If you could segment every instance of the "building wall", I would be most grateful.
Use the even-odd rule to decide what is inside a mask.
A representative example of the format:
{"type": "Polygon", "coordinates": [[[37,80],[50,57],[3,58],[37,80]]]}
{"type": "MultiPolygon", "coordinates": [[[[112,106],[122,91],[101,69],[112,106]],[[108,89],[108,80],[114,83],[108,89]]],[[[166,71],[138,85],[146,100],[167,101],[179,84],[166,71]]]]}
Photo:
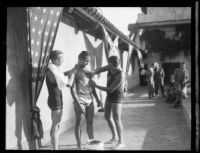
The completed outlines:
{"type": "Polygon", "coordinates": [[[191,19],[191,7],[147,7],[147,13],[146,15],[141,13],[142,14],[138,14],[138,16],[137,23],[148,22],[164,21],[171,20],[178,20],[191,19]]]}
{"type": "MultiPolygon", "coordinates": [[[[27,68],[28,63],[26,63],[28,58],[26,48],[27,47],[21,44],[26,44],[26,41],[20,41],[21,45],[18,46],[22,46],[25,48],[18,48],[17,42],[9,38],[15,38],[17,31],[21,32],[20,39],[26,39],[27,37],[26,33],[22,32],[19,28],[26,29],[26,12],[25,8],[11,8],[8,12],[8,27],[7,32],[8,38],[7,42],[6,83],[6,125],[6,149],[29,149],[28,145],[30,130],[30,104],[28,91],[27,78],[28,73],[27,68]]],[[[83,34],[80,30],[76,35],[74,28],[65,24],[62,21],[59,25],[58,32],[56,38],[55,43],[53,48],[61,50],[64,52],[64,58],[63,69],[68,70],[72,68],[77,63],[78,59],[78,54],[83,50],[87,50],[84,41],[83,34]]],[[[37,106],[41,109],[40,116],[42,121],[44,132],[44,137],[42,140],[42,145],[50,141],[50,135],[49,133],[51,125],[51,115],[50,110],[47,105],[47,100],[48,94],[46,84],[46,82],[44,82],[40,95],[38,99],[37,106]]],[[[61,133],[74,125],[74,119],[75,115],[74,113],[73,102],[70,91],[67,87],[63,92],[63,115],[61,123],[61,133]]],[[[95,79],[100,85],[105,85],[106,81],[106,75],[105,73],[100,76],[100,79],[95,79]]],[[[88,35],[89,38],[93,45],[96,46],[102,42],[99,40],[95,41],[95,39],[88,35]]],[[[102,99],[104,103],[106,94],[106,92],[102,93],[102,99]]],[[[105,55],[104,53],[103,62],[103,66],[106,65],[105,55]]],[[[95,106],[95,112],[98,110],[95,106]]],[[[99,93],[98,89],[97,91],[98,95],[99,93]]]]}
{"type": "MultiPolygon", "coordinates": [[[[137,23],[153,22],[164,21],[191,19],[191,7],[147,7],[147,14],[138,14],[137,23]]],[[[177,50],[175,45],[174,48],[178,54],[176,56],[168,58],[168,57],[163,59],[161,62],[160,57],[161,53],[163,55],[160,51],[160,55],[153,53],[147,56],[149,57],[143,61],[149,65],[153,62],[157,62],[159,63],[164,62],[168,63],[167,62],[171,63],[184,61],[186,64],[187,68],[189,71],[191,77],[191,58],[190,51],[188,48],[187,52],[189,52],[189,55],[185,56],[182,49],[177,50]]],[[[169,40],[178,41],[182,38],[183,33],[181,32],[187,32],[185,31],[177,31],[176,26],[172,25],[168,25],[170,26],[166,26],[150,27],[147,29],[150,31],[157,30],[165,32],[165,36],[164,37],[169,40]]],[[[138,47],[144,50],[145,50],[147,46],[146,41],[151,40],[151,36],[147,37],[149,39],[145,38],[146,40],[139,39],[140,37],[141,36],[137,35],[139,37],[136,37],[135,42],[138,47]]],[[[174,47],[173,46],[172,44],[169,48],[170,48],[174,47]]],[[[155,40],[159,43],[159,40],[160,39],[155,40]]],[[[181,25],[178,26],[181,27],[181,25]]],[[[156,42],[155,45],[157,45],[156,42]]],[[[190,29],[185,29],[188,30],[190,29]]]]}
{"type": "Polygon", "coordinates": [[[136,58],[134,58],[134,62],[131,64],[130,65],[127,79],[128,83],[128,90],[129,90],[137,86],[139,86],[139,72],[138,59],[136,58]]]}

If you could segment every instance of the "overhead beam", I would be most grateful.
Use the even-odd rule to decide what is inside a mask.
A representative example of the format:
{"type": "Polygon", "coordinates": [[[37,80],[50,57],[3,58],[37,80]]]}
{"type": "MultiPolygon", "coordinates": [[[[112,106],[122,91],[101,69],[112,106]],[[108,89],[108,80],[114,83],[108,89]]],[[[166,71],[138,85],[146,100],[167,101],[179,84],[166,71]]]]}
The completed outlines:
{"type": "Polygon", "coordinates": [[[175,25],[186,24],[190,24],[191,22],[191,20],[190,19],[186,19],[184,20],[172,20],[164,21],[148,22],[138,23],[134,24],[130,24],[128,25],[128,29],[129,31],[133,31],[137,29],[144,29],[158,27],[164,26],[175,25]]]}
{"type": "Polygon", "coordinates": [[[85,10],[81,7],[75,7],[75,11],[76,10],[80,12],[84,15],[90,19],[94,22],[98,23],[99,24],[103,24],[106,30],[107,30],[117,36],[123,41],[128,44],[131,44],[135,49],[142,50],[140,49],[139,49],[133,41],[132,41],[126,36],[115,27],[114,28],[113,24],[111,29],[107,24],[108,24],[111,25],[111,23],[110,22],[102,16],[99,18],[104,18],[102,21],[103,22],[101,22],[94,17],[94,16],[90,14],[85,10]],[[107,22],[107,23],[106,25],[105,23],[107,22]],[[118,31],[120,32],[115,32],[118,31]]]}

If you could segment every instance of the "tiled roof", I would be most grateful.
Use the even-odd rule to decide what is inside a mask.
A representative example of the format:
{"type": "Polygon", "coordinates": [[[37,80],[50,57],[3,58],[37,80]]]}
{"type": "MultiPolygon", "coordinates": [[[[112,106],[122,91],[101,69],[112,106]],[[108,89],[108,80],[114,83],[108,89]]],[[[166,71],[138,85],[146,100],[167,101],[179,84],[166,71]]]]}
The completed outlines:
{"type": "Polygon", "coordinates": [[[120,37],[118,38],[120,38],[127,43],[133,45],[134,47],[135,48],[140,50],[130,38],[125,35],[117,28],[107,19],[102,15],[101,15],[95,7],[82,7],[82,9],[83,9],[89,14],[95,18],[95,19],[101,23],[108,29],[118,36],[120,37]]]}

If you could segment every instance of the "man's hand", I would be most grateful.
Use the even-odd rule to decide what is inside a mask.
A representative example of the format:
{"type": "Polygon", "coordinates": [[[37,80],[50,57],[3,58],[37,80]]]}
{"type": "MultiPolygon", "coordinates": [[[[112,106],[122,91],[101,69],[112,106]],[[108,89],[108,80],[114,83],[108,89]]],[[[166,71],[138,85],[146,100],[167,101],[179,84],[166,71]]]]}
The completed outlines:
{"type": "Polygon", "coordinates": [[[98,107],[102,106],[101,101],[99,99],[95,101],[97,101],[97,107],[98,107]]]}
{"type": "Polygon", "coordinates": [[[94,74],[94,75],[99,72],[100,68],[96,68],[94,74]]]}
{"type": "Polygon", "coordinates": [[[94,76],[94,72],[86,71],[85,72],[85,73],[88,78],[92,78],[94,76]]]}
{"type": "Polygon", "coordinates": [[[80,103],[78,101],[74,102],[76,103],[78,108],[81,113],[85,114],[85,113],[82,108],[80,103]]]}
{"type": "Polygon", "coordinates": [[[92,87],[95,87],[96,85],[96,83],[92,80],[90,80],[90,83],[92,87]]]}

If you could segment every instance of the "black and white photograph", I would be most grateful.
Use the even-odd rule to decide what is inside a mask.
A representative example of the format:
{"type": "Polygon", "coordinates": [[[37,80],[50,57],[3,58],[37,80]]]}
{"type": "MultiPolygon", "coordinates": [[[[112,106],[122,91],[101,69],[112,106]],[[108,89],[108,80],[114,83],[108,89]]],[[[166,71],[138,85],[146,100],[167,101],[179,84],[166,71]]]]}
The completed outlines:
{"type": "Polygon", "coordinates": [[[6,80],[5,115],[5,150],[38,150],[42,151],[61,150],[85,150],[105,151],[109,150],[154,151],[199,151],[199,78],[198,71],[199,49],[198,45],[199,37],[199,2],[195,2],[193,6],[181,7],[141,7],[137,6],[121,7],[117,6],[81,7],[45,7],[41,6],[25,7],[6,7],[6,80]]]}

